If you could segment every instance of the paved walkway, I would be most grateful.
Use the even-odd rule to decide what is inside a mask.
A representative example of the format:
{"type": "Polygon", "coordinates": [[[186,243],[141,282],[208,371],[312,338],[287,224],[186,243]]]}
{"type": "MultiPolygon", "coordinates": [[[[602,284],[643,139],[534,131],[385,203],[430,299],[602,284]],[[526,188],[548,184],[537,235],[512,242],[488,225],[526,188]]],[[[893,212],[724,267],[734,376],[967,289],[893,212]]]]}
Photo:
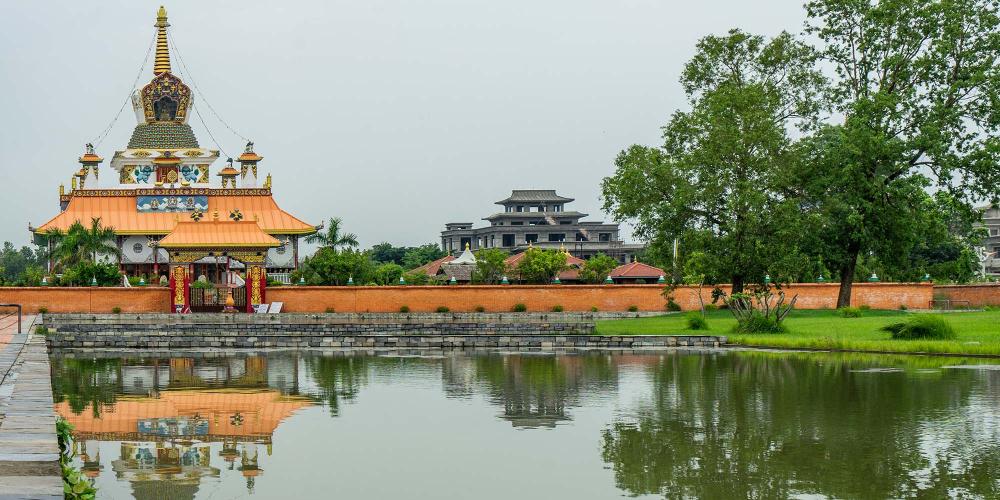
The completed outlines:
{"type": "Polygon", "coordinates": [[[34,316],[26,316],[22,333],[17,333],[16,322],[0,321],[0,499],[54,499],[63,498],[61,472],[58,462],[58,451],[48,355],[44,338],[30,333],[33,329],[34,316]]]}

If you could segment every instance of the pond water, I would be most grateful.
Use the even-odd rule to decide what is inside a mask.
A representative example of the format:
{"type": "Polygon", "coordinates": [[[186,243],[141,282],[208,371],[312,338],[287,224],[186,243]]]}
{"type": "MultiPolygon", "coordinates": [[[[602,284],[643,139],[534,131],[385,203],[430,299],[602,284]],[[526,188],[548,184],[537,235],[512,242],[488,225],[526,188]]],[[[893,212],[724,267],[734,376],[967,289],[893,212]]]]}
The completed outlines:
{"type": "Polygon", "coordinates": [[[626,496],[649,498],[891,498],[1000,498],[1000,366],[956,359],[716,350],[703,351],[523,353],[499,352],[380,353],[317,351],[178,355],[166,358],[83,352],[57,353],[51,358],[57,411],[76,427],[76,466],[95,479],[100,498],[263,498],[602,499],[626,496]]]}

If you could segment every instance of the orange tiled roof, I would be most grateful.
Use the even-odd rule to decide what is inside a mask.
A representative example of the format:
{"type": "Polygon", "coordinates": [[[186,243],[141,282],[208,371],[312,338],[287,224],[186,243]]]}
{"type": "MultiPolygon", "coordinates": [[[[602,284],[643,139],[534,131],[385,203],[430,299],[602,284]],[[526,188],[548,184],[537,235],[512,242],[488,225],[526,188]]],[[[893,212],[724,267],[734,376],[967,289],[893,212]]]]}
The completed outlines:
{"type": "Polygon", "coordinates": [[[159,246],[166,248],[218,247],[223,246],[258,247],[276,247],[281,245],[280,241],[264,232],[256,221],[248,221],[215,220],[211,221],[188,221],[178,222],[173,230],[159,242],[159,246]]]}
{"type": "MultiPolygon", "coordinates": [[[[163,235],[171,232],[179,220],[189,218],[189,213],[141,213],[136,210],[136,196],[71,196],[66,210],[36,229],[40,234],[53,229],[66,230],[77,220],[87,225],[91,219],[96,217],[101,219],[102,225],[113,228],[117,234],[136,234],[163,235]]],[[[316,231],[314,227],[289,214],[280,208],[270,195],[210,195],[208,197],[208,208],[205,213],[210,214],[217,210],[221,214],[227,214],[238,208],[247,220],[256,218],[264,232],[271,234],[310,234],[316,231]]]]}
{"type": "Polygon", "coordinates": [[[611,271],[611,278],[658,278],[666,273],[661,269],[638,261],[622,265],[611,271]]]}
{"type": "Polygon", "coordinates": [[[104,409],[96,419],[90,406],[79,414],[74,413],[67,402],[55,403],[55,411],[72,424],[76,431],[87,433],[136,433],[139,420],[155,418],[188,417],[198,415],[207,419],[209,423],[209,434],[238,436],[249,435],[271,435],[280,423],[299,409],[315,404],[305,398],[290,396],[283,396],[276,390],[245,392],[222,390],[190,390],[162,392],[158,398],[123,399],[116,402],[113,409],[104,409]],[[244,420],[238,425],[229,417],[236,413],[243,415],[244,420]]]}
{"type": "Polygon", "coordinates": [[[442,264],[448,263],[455,259],[455,257],[451,255],[446,256],[423,265],[412,270],[412,272],[423,272],[429,276],[436,276],[440,271],[442,264]]]}

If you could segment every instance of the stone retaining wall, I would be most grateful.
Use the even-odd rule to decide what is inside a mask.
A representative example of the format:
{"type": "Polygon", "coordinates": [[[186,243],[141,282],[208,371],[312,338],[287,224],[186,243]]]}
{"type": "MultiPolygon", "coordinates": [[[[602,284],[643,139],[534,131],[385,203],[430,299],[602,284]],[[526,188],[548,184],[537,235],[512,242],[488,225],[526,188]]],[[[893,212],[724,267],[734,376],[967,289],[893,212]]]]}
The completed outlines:
{"type": "Polygon", "coordinates": [[[184,349],[350,347],[375,348],[483,348],[496,347],[519,348],[630,348],[683,346],[700,347],[716,347],[727,342],[724,336],[593,336],[595,318],[636,317],[636,313],[615,314],[567,313],[519,313],[397,314],[322,314],[232,315],[215,314],[97,315],[46,315],[43,321],[49,332],[46,337],[49,347],[56,349],[71,348],[184,349]]]}
{"type": "Polygon", "coordinates": [[[356,335],[303,333],[276,335],[263,334],[250,336],[225,333],[203,334],[192,333],[180,335],[172,332],[114,334],[98,335],[87,333],[57,333],[46,336],[50,349],[86,348],[153,349],[301,348],[341,348],[350,347],[374,349],[419,348],[623,348],[686,347],[719,347],[726,344],[726,336],[613,336],[550,334],[517,334],[413,335],[406,334],[396,335],[356,335]]]}

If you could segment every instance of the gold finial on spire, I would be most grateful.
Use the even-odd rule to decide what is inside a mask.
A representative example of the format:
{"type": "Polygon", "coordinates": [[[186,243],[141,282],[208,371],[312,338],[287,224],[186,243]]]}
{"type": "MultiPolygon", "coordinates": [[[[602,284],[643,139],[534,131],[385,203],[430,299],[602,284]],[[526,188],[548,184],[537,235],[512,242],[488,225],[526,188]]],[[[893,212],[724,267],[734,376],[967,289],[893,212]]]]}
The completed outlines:
{"type": "Polygon", "coordinates": [[[60,197],[65,195],[65,186],[64,184],[60,184],[59,187],[59,193],[60,197]]]}
{"type": "Polygon", "coordinates": [[[170,25],[167,21],[167,14],[165,8],[161,5],[157,14],[157,21],[155,25],[157,29],[156,51],[153,72],[155,76],[165,72],[169,73],[171,70],[166,28],[170,25]]]}
{"type": "Polygon", "coordinates": [[[272,180],[270,172],[266,177],[264,184],[264,189],[271,189],[272,185],[272,180]]]}

